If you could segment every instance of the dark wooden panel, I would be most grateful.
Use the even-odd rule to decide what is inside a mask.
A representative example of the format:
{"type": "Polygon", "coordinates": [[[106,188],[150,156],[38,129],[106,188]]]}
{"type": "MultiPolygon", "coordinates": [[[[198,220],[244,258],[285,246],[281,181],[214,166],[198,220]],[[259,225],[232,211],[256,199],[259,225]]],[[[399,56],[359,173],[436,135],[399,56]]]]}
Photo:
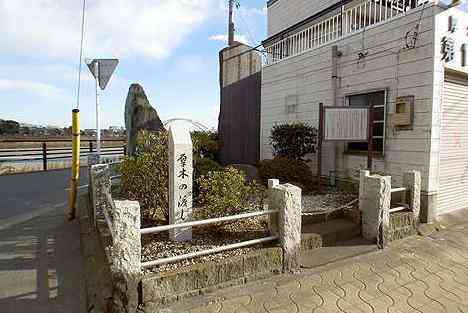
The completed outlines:
{"type": "Polygon", "coordinates": [[[236,163],[247,164],[255,164],[259,162],[260,148],[260,115],[261,93],[261,72],[259,72],[228,86],[221,89],[221,100],[218,130],[221,141],[221,161],[224,165],[236,163]]]}

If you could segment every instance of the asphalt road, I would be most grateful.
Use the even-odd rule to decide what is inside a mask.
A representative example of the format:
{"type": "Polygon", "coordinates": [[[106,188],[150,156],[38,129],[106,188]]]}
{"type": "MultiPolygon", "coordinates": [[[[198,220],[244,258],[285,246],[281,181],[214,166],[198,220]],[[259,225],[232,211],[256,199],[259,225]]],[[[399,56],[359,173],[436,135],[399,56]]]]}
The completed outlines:
{"type": "MultiPolygon", "coordinates": [[[[65,170],[57,170],[45,172],[40,172],[8,175],[0,176],[0,221],[24,214],[30,214],[67,202],[67,194],[65,190],[69,185],[70,169],[65,170]]],[[[85,167],[81,167],[80,184],[87,184],[87,172],[85,167]]]]}
{"type": "MultiPolygon", "coordinates": [[[[83,263],[81,255],[80,238],[80,228],[77,221],[70,222],[66,220],[67,204],[67,195],[65,189],[68,185],[70,170],[53,171],[0,176],[0,313],[46,313],[55,312],[80,313],[86,311],[85,305],[86,301],[85,295],[83,263]]],[[[81,183],[86,184],[86,168],[81,171],[82,178],[81,183]]]]}

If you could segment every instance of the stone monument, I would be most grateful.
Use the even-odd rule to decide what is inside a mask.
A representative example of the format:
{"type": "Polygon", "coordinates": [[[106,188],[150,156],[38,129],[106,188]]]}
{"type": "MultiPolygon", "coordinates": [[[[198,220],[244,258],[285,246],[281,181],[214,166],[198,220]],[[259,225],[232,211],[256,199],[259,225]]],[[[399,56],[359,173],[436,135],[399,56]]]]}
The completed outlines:
{"type": "MultiPolygon", "coordinates": [[[[182,223],[191,221],[192,215],[192,194],[193,172],[193,165],[192,161],[193,157],[192,142],[189,129],[180,124],[174,124],[169,127],[169,218],[170,224],[182,223]]],[[[170,239],[177,241],[187,241],[192,239],[192,231],[191,227],[176,229],[170,231],[170,239]]]]}
{"type": "Polygon", "coordinates": [[[131,156],[135,154],[136,138],[139,130],[158,131],[164,128],[163,124],[160,119],[155,109],[151,106],[143,89],[139,84],[131,84],[126,100],[125,109],[125,123],[127,134],[127,155],[131,156]]]}

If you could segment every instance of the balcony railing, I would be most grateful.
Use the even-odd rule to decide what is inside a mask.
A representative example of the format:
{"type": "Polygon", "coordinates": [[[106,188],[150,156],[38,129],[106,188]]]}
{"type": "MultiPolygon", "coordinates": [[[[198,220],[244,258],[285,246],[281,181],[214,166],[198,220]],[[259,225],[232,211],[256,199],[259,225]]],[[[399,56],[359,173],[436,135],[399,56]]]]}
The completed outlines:
{"type": "Polygon", "coordinates": [[[299,54],[305,51],[322,45],[345,36],[359,31],[365,28],[385,21],[406,13],[408,11],[424,4],[427,0],[369,0],[349,8],[342,7],[339,13],[315,24],[299,32],[277,42],[266,48],[266,66],[280,61],[285,58],[299,54]]]}

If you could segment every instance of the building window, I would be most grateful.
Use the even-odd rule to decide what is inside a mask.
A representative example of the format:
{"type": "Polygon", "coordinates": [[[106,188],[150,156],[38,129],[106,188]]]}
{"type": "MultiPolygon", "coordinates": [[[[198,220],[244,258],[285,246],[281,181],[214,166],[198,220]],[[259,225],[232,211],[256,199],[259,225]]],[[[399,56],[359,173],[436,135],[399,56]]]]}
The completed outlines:
{"type": "MultiPolygon", "coordinates": [[[[373,151],[383,155],[384,151],[385,135],[386,98],[386,91],[380,91],[364,94],[353,95],[347,97],[347,102],[349,106],[373,106],[373,151]]],[[[368,152],[368,142],[353,142],[348,144],[348,152],[368,152]]]]}

